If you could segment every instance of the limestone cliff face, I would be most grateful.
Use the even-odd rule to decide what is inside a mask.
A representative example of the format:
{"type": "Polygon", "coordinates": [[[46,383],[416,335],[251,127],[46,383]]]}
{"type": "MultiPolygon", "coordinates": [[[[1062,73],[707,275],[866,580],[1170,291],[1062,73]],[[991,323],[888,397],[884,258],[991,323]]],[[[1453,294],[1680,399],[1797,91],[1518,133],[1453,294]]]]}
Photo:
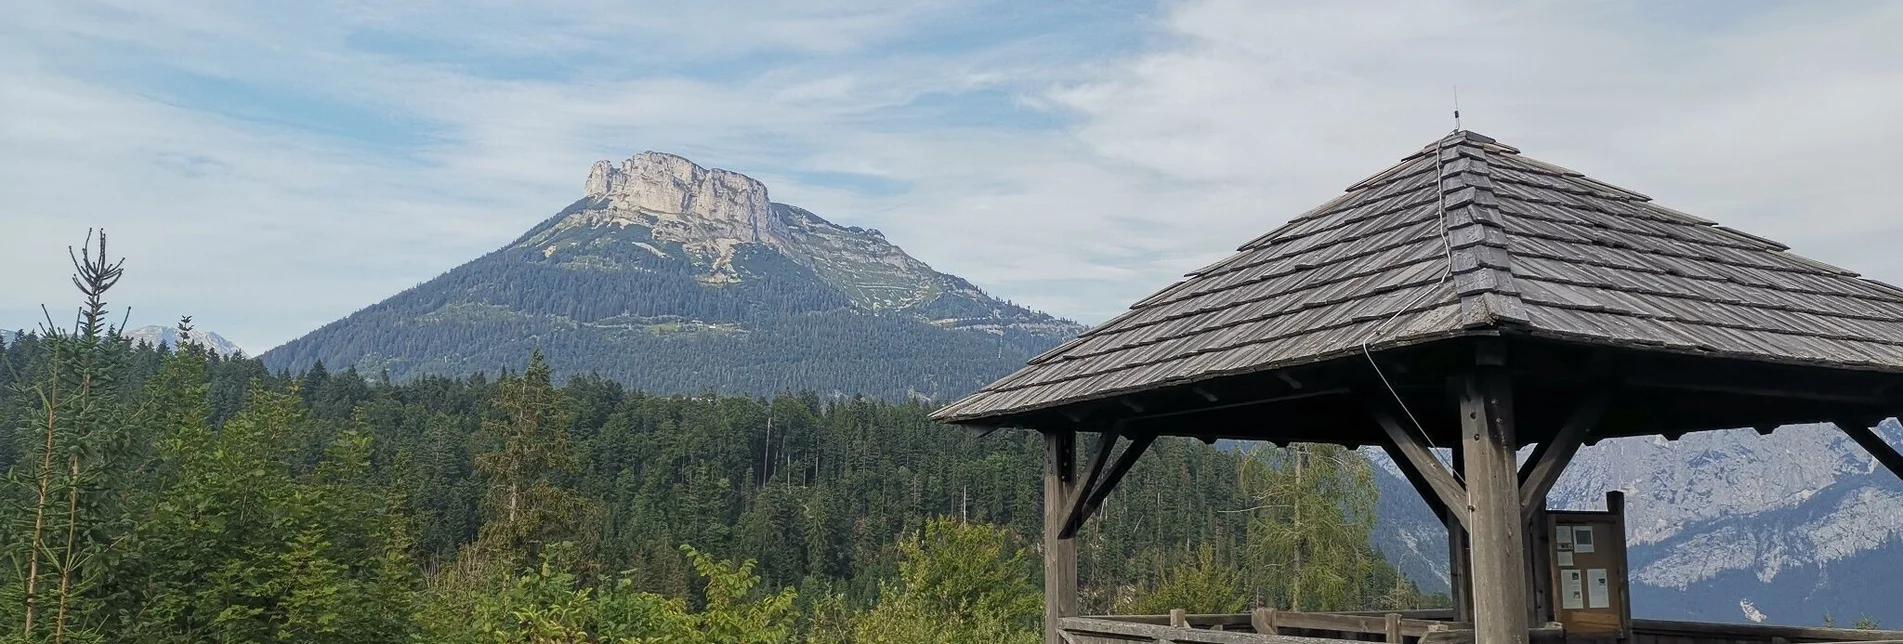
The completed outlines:
{"type": "Polygon", "coordinates": [[[587,250],[563,247],[564,231],[613,227],[645,229],[650,240],[632,242],[655,253],[668,254],[672,245],[703,271],[697,279],[714,286],[751,280],[744,256],[751,249],[766,250],[813,272],[848,296],[859,309],[910,312],[937,326],[999,332],[1006,328],[1063,338],[1081,331],[1082,327],[993,298],[963,279],[938,272],[890,242],[877,230],[837,225],[805,209],[771,201],[766,185],[741,173],[706,168],[677,155],[648,150],[617,164],[605,160],[594,163],[584,184],[585,198],[554,226],[524,242],[550,258],[587,250]]]}
{"type": "Polygon", "coordinates": [[[680,156],[650,151],[635,155],[617,167],[605,160],[595,163],[585,184],[587,196],[607,199],[615,209],[647,213],[702,235],[751,243],[782,244],[786,227],[772,216],[767,187],[760,182],[741,174],[719,169],[706,169],[680,156]]]}

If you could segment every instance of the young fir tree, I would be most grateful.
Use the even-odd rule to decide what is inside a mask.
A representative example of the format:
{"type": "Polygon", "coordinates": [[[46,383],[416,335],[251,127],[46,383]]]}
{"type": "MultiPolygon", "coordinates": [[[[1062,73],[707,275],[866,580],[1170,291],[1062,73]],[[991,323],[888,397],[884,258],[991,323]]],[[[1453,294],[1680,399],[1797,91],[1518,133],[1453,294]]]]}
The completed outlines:
{"type": "Polygon", "coordinates": [[[482,438],[491,448],[475,458],[476,469],[488,482],[481,509],[483,520],[475,541],[464,548],[456,573],[462,581],[478,584],[540,558],[539,550],[550,544],[567,542],[581,548],[583,557],[592,556],[599,505],[575,492],[565,482],[576,473],[578,464],[570,450],[568,429],[574,415],[551,382],[551,370],[538,350],[521,376],[506,376],[500,381],[494,403],[495,415],[482,423],[482,438]]]}
{"type": "Polygon", "coordinates": [[[1042,595],[1034,586],[1024,551],[1010,546],[1011,534],[996,527],[966,523],[950,518],[927,520],[921,535],[900,542],[901,562],[897,581],[884,587],[876,606],[856,620],[850,641],[860,644],[1028,644],[1039,640],[1038,624],[1042,611],[1042,595]]]}
{"type": "Polygon", "coordinates": [[[1257,504],[1249,530],[1253,576],[1267,584],[1260,591],[1266,604],[1297,610],[1349,610],[1370,608],[1367,580],[1373,577],[1379,557],[1370,544],[1376,494],[1369,465],[1351,451],[1339,447],[1298,443],[1281,450],[1258,449],[1244,464],[1243,486],[1257,504]]]}
{"type": "Polygon", "coordinates": [[[1245,585],[1241,572],[1234,563],[1220,558],[1213,547],[1206,545],[1197,549],[1192,557],[1162,571],[1157,582],[1138,591],[1135,595],[1116,607],[1116,614],[1147,615],[1167,614],[1176,608],[1199,614],[1239,613],[1246,609],[1245,585]]]}
{"type": "Polygon", "coordinates": [[[69,251],[75,272],[71,280],[84,297],[71,330],[59,327],[49,317],[39,335],[46,355],[34,374],[18,379],[16,395],[29,402],[16,436],[18,461],[7,477],[15,504],[8,508],[10,529],[4,554],[15,573],[3,589],[12,635],[20,641],[66,642],[97,639],[100,625],[99,600],[95,593],[114,557],[110,531],[118,518],[121,463],[126,453],[126,409],[117,393],[127,347],[119,328],[110,323],[105,295],[122,276],[124,260],[108,261],[106,237],[102,230],[95,253],[91,232],[80,252],[69,251]]]}
{"type": "Polygon", "coordinates": [[[171,357],[153,383],[154,408],[167,408],[171,424],[159,442],[157,474],[151,488],[138,496],[133,534],[127,539],[126,606],[116,630],[124,641],[163,643],[213,641],[280,642],[406,642],[410,636],[417,574],[407,555],[411,542],[399,499],[374,486],[368,478],[370,442],[360,431],[344,431],[311,472],[294,468],[295,436],[307,433],[297,392],[255,392],[246,408],[218,429],[210,427],[203,366],[208,358],[201,347],[189,344],[171,357]]]}

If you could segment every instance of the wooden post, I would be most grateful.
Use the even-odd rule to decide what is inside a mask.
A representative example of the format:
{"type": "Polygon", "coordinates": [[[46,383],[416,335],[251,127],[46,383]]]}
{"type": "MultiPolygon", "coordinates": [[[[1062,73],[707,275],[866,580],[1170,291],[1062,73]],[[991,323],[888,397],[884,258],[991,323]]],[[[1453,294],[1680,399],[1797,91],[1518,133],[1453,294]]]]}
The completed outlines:
{"type": "Polygon", "coordinates": [[[1267,607],[1259,607],[1252,610],[1251,625],[1254,631],[1259,634],[1275,635],[1279,633],[1276,626],[1276,609],[1267,607]]]}
{"type": "Polygon", "coordinates": [[[1189,628],[1186,609],[1177,608],[1179,609],[1171,609],[1169,616],[1170,626],[1176,628],[1189,628]]]}
{"type": "MultiPolygon", "coordinates": [[[[1617,554],[1618,568],[1614,572],[1624,590],[1621,594],[1621,618],[1626,625],[1625,637],[1619,640],[1617,644],[1627,644],[1637,639],[1631,631],[1632,610],[1631,606],[1630,577],[1626,549],[1621,548],[1617,554]]],[[[1618,543],[1624,543],[1627,527],[1625,517],[1625,501],[1623,492],[1615,490],[1605,493],[1607,511],[1616,517],[1614,529],[1616,533],[1615,538],[1618,543]]]]}
{"type": "Polygon", "coordinates": [[[1530,624],[1544,624],[1557,619],[1557,615],[1551,604],[1550,589],[1552,585],[1551,573],[1550,540],[1546,513],[1543,500],[1541,506],[1532,512],[1524,527],[1524,535],[1529,563],[1528,569],[1529,615],[1530,624]]]}
{"type": "Polygon", "coordinates": [[[1457,378],[1458,397],[1470,514],[1471,561],[1476,641],[1486,644],[1527,644],[1529,631],[1528,570],[1523,531],[1525,523],[1519,492],[1510,380],[1504,369],[1504,357],[1497,346],[1482,346],[1478,368],[1457,378]]]}
{"type": "MultiPolygon", "coordinates": [[[[1449,583],[1455,621],[1472,623],[1473,618],[1473,596],[1471,583],[1470,548],[1467,529],[1449,513],[1442,517],[1447,529],[1449,583]]],[[[1463,471],[1465,461],[1462,448],[1456,445],[1452,451],[1452,470],[1458,472],[1463,471]]]]}
{"type": "Polygon", "coordinates": [[[1385,615],[1384,625],[1385,627],[1385,642],[1392,644],[1403,644],[1403,637],[1401,615],[1394,613],[1389,613],[1385,615]]]}
{"type": "Polygon", "coordinates": [[[1072,431],[1048,431],[1044,433],[1045,447],[1044,508],[1044,561],[1045,591],[1044,640],[1046,644],[1066,644],[1060,632],[1059,622],[1061,618],[1079,616],[1076,544],[1074,540],[1061,538],[1059,534],[1068,518],[1071,501],[1077,490],[1074,469],[1076,434],[1072,431]]]}

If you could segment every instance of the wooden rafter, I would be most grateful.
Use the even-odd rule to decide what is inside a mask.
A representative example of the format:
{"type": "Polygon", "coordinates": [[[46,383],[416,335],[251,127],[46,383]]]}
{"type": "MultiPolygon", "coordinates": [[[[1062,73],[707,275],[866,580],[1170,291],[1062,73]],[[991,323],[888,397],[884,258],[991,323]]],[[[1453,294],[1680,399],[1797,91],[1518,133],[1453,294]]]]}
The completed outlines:
{"type": "Polygon", "coordinates": [[[1837,421],[1838,426],[1896,476],[1903,477],[1903,454],[1901,454],[1878,434],[1864,424],[1846,421],[1837,421]]]}
{"type": "Polygon", "coordinates": [[[1520,503],[1523,517],[1530,518],[1544,507],[1547,494],[1583,444],[1586,437],[1603,419],[1613,394],[1610,389],[1601,389],[1583,399],[1552,438],[1539,444],[1531,456],[1518,473],[1520,503]]]}
{"type": "MultiPolygon", "coordinates": [[[[1070,516],[1058,536],[1063,539],[1070,539],[1087,519],[1096,512],[1104,500],[1147,448],[1156,438],[1156,434],[1138,434],[1130,437],[1131,442],[1102,475],[1089,486],[1078,488],[1070,516]]],[[[1093,456],[1093,463],[1106,455],[1109,448],[1113,446],[1114,441],[1108,441],[1100,448],[1098,456],[1093,456]]]]}
{"type": "Polygon", "coordinates": [[[1432,452],[1424,435],[1402,424],[1380,404],[1371,402],[1367,407],[1369,412],[1387,437],[1386,448],[1391,458],[1432,507],[1455,518],[1462,527],[1468,526],[1468,504],[1465,486],[1450,472],[1432,452]]]}

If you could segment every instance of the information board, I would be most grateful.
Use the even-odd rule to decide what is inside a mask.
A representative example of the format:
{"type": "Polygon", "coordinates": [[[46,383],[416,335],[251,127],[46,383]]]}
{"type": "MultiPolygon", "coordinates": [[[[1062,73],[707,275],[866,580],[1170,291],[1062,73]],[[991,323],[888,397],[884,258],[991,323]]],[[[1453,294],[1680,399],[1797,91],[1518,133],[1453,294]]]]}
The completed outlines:
{"type": "Polygon", "coordinates": [[[1630,611],[1627,590],[1626,552],[1622,502],[1609,498],[1610,512],[1547,511],[1545,515],[1552,587],[1551,594],[1554,617],[1565,626],[1569,639],[1575,636],[1598,639],[1626,639],[1630,632],[1630,611]]]}

